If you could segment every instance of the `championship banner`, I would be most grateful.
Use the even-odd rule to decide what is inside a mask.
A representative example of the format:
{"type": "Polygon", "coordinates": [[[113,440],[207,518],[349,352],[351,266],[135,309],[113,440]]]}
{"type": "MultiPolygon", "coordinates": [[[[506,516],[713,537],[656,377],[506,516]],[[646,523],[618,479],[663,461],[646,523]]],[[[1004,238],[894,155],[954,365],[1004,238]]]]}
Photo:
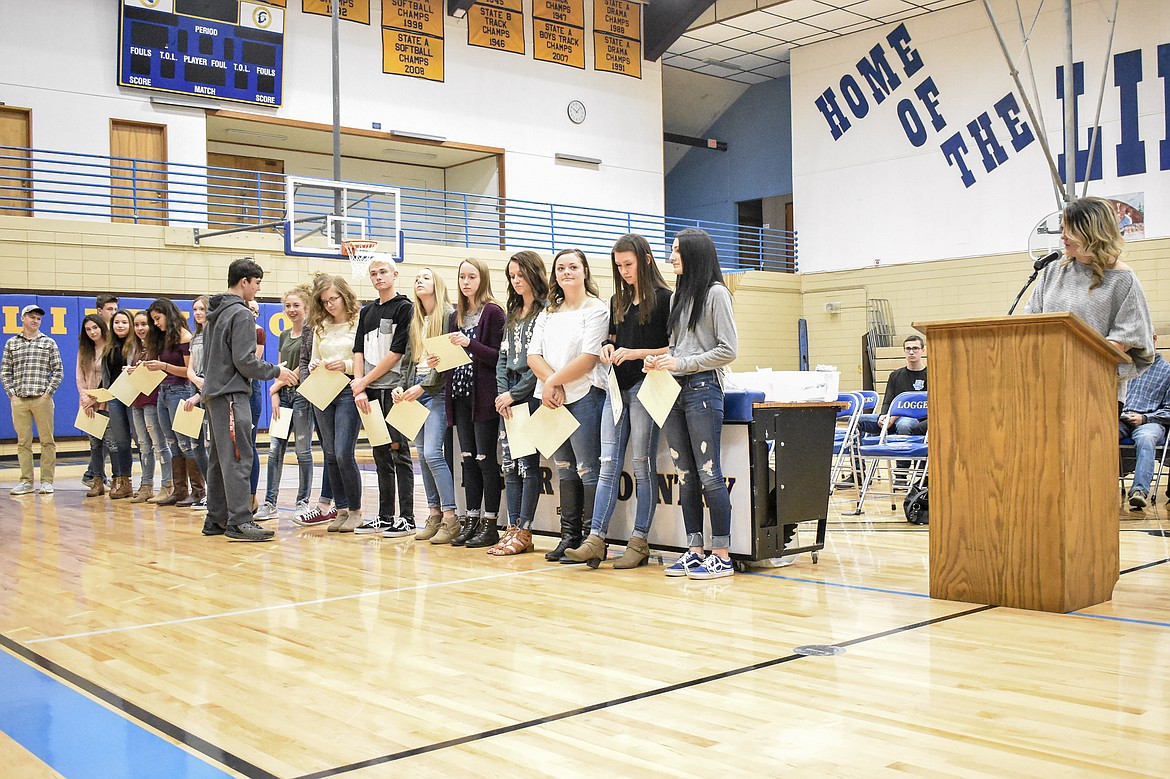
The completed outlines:
{"type": "MultiPolygon", "coordinates": [[[[338,0],[338,19],[370,25],[370,17],[369,0],[338,0]]],[[[331,0],[302,0],[302,9],[303,13],[332,17],[331,0]]],[[[285,1],[281,0],[280,5],[284,5],[285,1]]]]}
{"type": "Polygon", "coordinates": [[[533,0],[533,24],[534,58],[540,61],[552,62],[581,69],[585,69],[584,23],[584,0],[533,0]]]}
{"type": "Polygon", "coordinates": [[[443,0],[382,0],[383,73],[400,75],[440,82],[444,81],[444,31],[443,0]]]}
{"type": "Polygon", "coordinates": [[[642,49],[641,26],[641,3],[629,0],[594,0],[594,70],[617,73],[641,79],[641,53],[642,49]]]}
{"type": "Polygon", "coordinates": [[[468,45],[521,54],[525,54],[523,0],[480,0],[475,3],[467,14],[468,28],[468,45]]]}
{"type": "Polygon", "coordinates": [[[266,4],[278,7],[285,8],[287,4],[287,0],[261,0],[261,2],[265,2],[266,4]]]}

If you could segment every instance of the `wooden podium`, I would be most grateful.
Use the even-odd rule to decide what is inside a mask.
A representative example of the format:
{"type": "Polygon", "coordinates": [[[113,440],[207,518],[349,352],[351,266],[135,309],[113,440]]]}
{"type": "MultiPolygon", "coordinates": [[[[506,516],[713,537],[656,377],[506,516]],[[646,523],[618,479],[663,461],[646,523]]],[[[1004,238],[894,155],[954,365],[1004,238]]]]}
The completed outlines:
{"type": "Polygon", "coordinates": [[[1129,359],[1074,315],[1064,313],[917,323],[913,326],[926,334],[928,347],[930,476],[930,596],[935,598],[1065,613],[1109,600],[1119,575],[1117,365],[1129,359]]]}

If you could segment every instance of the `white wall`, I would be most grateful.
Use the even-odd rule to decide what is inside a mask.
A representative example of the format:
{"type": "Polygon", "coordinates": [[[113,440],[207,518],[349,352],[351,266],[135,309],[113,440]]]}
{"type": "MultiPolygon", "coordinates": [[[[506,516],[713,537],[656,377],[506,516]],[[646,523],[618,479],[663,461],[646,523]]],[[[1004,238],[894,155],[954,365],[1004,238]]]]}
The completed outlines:
{"type": "MultiPolygon", "coordinates": [[[[910,75],[886,36],[898,27],[892,24],[792,51],[794,195],[802,272],[1022,251],[1034,224],[1059,207],[1038,139],[1017,151],[994,104],[1016,90],[981,1],[905,20],[911,48],[921,60],[921,69],[910,75]],[[857,65],[876,46],[880,45],[899,84],[879,104],[857,65]],[[988,171],[966,125],[985,111],[1008,158],[988,171]],[[957,132],[969,147],[965,160],[975,181],[966,187],[956,166],[949,164],[941,145],[957,132]],[[830,88],[851,126],[834,139],[829,122],[815,102],[830,88]],[[899,120],[899,105],[912,106],[926,124],[925,143],[915,148],[899,120]],[[847,107],[840,82],[851,75],[867,100],[868,113],[860,119],[847,107]],[[928,110],[914,92],[930,78],[937,89],[937,111],[946,125],[933,130],[928,110]]],[[[1110,68],[1101,115],[1102,179],[1090,182],[1089,194],[1107,196],[1144,192],[1147,237],[1170,236],[1170,147],[1164,162],[1159,147],[1166,137],[1165,81],[1158,74],[1158,46],[1170,46],[1165,0],[1122,0],[1113,53],[1139,51],[1143,78],[1137,85],[1136,123],[1144,146],[1145,173],[1118,175],[1118,145],[1121,141],[1122,102],[1110,68]]],[[[1063,104],[1057,98],[1056,68],[1065,60],[1062,3],[1047,2],[1035,26],[1031,47],[1043,117],[1054,156],[1063,150],[1063,104]]],[[[1082,128],[1091,125],[1108,44],[1107,12],[1112,12],[1112,1],[1074,0],[1074,52],[1085,68],[1085,93],[1078,99],[1082,128]]],[[[992,6],[1014,56],[1022,51],[1014,0],[993,0],[992,6]]],[[[1020,0],[1027,25],[1031,23],[1040,0],[1020,0]]],[[[1019,100],[1019,133],[1025,124],[1038,137],[1019,100]]],[[[1080,147],[1088,147],[1088,129],[1081,129],[1080,147]]],[[[1021,59],[1019,68],[1027,80],[1027,64],[1021,59]]]]}
{"type": "MultiPolygon", "coordinates": [[[[404,130],[442,136],[452,141],[506,149],[506,190],[510,197],[660,214],[663,208],[662,167],[661,70],[658,63],[644,62],[642,80],[592,70],[591,3],[586,1],[587,68],[581,71],[532,59],[531,4],[525,1],[527,53],[523,56],[467,46],[467,20],[446,19],[445,83],[437,83],[381,73],[380,0],[371,0],[371,25],[341,22],[342,125],[369,130],[378,121],[384,130],[404,130]],[[556,151],[603,159],[603,165],[587,174],[554,164],[556,151]],[[566,104],[576,98],[587,104],[588,119],[574,126],[566,116],[566,104]]],[[[33,109],[33,146],[108,155],[110,117],[167,124],[170,161],[206,164],[205,118],[200,111],[151,107],[149,97],[157,92],[116,87],[118,3],[113,0],[56,0],[51,4],[0,0],[4,42],[0,49],[0,102],[33,109]]],[[[224,102],[225,109],[331,125],[330,19],[300,12],[300,0],[291,0],[286,17],[283,107],[274,110],[224,102]]]]}

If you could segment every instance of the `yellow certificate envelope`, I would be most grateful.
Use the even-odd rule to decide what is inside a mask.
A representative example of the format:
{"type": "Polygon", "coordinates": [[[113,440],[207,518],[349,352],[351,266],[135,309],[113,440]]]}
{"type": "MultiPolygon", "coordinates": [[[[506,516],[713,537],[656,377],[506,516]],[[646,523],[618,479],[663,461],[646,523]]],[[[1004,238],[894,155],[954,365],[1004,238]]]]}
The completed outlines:
{"type": "Polygon", "coordinates": [[[358,412],[369,443],[373,447],[385,445],[391,443],[390,434],[381,410],[380,402],[376,400],[369,401],[370,411],[367,415],[358,406],[358,412]]]}
{"type": "Polygon", "coordinates": [[[278,406],[279,412],[278,416],[274,415],[270,420],[269,433],[270,437],[286,440],[288,438],[294,410],[290,407],[278,406]]]}
{"type": "Polygon", "coordinates": [[[324,411],[350,381],[349,377],[344,372],[327,370],[323,365],[319,365],[297,388],[297,392],[307,399],[318,409],[324,411]]]}
{"type": "Polygon", "coordinates": [[[85,390],[86,394],[100,402],[106,402],[117,397],[109,390],[102,388],[96,388],[91,390],[85,390]]]}
{"type": "Polygon", "coordinates": [[[205,411],[201,406],[196,405],[189,411],[185,410],[185,400],[179,403],[172,425],[173,430],[191,438],[199,439],[202,434],[202,427],[205,411]]]}
{"type": "Polygon", "coordinates": [[[451,343],[449,334],[443,334],[423,340],[425,354],[435,354],[439,359],[438,370],[443,371],[450,370],[468,364],[471,360],[464,348],[451,343]]]}
{"type": "Polygon", "coordinates": [[[545,457],[551,459],[555,453],[579,426],[579,423],[568,409],[563,406],[554,409],[543,405],[530,417],[526,426],[540,453],[545,457]]]}
{"type": "Polygon", "coordinates": [[[531,414],[527,402],[511,406],[511,417],[504,420],[505,428],[510,455],[513,459],[530,455],[537,452],[536,444],[530,433],[531,414]]]}
{"type": "Polygon", "coordinates": [[[140,393],[136,387],[131,383],[130,378],[131,374],[128,372],[123,372],[112,384],[110,388],[111,394],[127,406],[131,406],[140,393]]]}
{"type": "Polygon", "coordinates": [[[79,409],[77,415],[74,421],[74,426],[87,434],[99,439],[103,437],[109,422],[109,417],[96,411],[94,418],[87,417],[83,409],[79,409]]]}
{"type": "MultiPolygon", "coordinates": [[[[393,404],[384,420],[409,440],[414,441],[430,413],[429,409],[417,401],[404,401],[393,404]]],[[[438,397],[433,402],[444,402],[443,397],[438,397]]]]}
{"type": "Polygon", "coordinates": [[[667,371],[659,370],[648,371],[637,396],[639,401],[658,425],[663,427],[672,408],[681,390],[680,385],[667,371]]]}
{"type": "Polygon", "coordinates": [[[167,376],[166,371],[156,371],[148,370],[145,366],[140,364],[133,372],[129,372],[125,374],[129,379],[130,384],[142,394],[149,394],[155,390],[167,376]]]}

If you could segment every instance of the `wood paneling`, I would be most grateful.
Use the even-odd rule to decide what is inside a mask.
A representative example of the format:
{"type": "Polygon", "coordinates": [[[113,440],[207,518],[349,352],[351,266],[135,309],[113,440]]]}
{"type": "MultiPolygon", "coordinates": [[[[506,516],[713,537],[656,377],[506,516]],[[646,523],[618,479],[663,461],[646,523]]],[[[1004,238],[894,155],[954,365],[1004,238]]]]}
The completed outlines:
{"type": "Polygon", "coordinates": [[[112,119],[110,141],[111,159],[111,202],[113,221],[143,224],[165,225],[168,199],[167,154],[166,126],[112,119]]]}
{"type": "Polygon", "coordinates": [[[19,150],[0,149],[0,215],[31,216],[32,198],[31,154],[23,149],[31,148],[31,113],[29,109],[0,106],[0,146],[19,147],[19,150]]]}
{"type": "MultiPolygon", "coordinates": [[[[209,225],[212,229],[264,223],[281,219],[284,211],[284,160],[218,153],[208,153],[208,168],[221,168],[226,170],[208,170],[209,225]]],[[[276,228],[267,228],[265,232],[276,232],[276,228]]]]}

